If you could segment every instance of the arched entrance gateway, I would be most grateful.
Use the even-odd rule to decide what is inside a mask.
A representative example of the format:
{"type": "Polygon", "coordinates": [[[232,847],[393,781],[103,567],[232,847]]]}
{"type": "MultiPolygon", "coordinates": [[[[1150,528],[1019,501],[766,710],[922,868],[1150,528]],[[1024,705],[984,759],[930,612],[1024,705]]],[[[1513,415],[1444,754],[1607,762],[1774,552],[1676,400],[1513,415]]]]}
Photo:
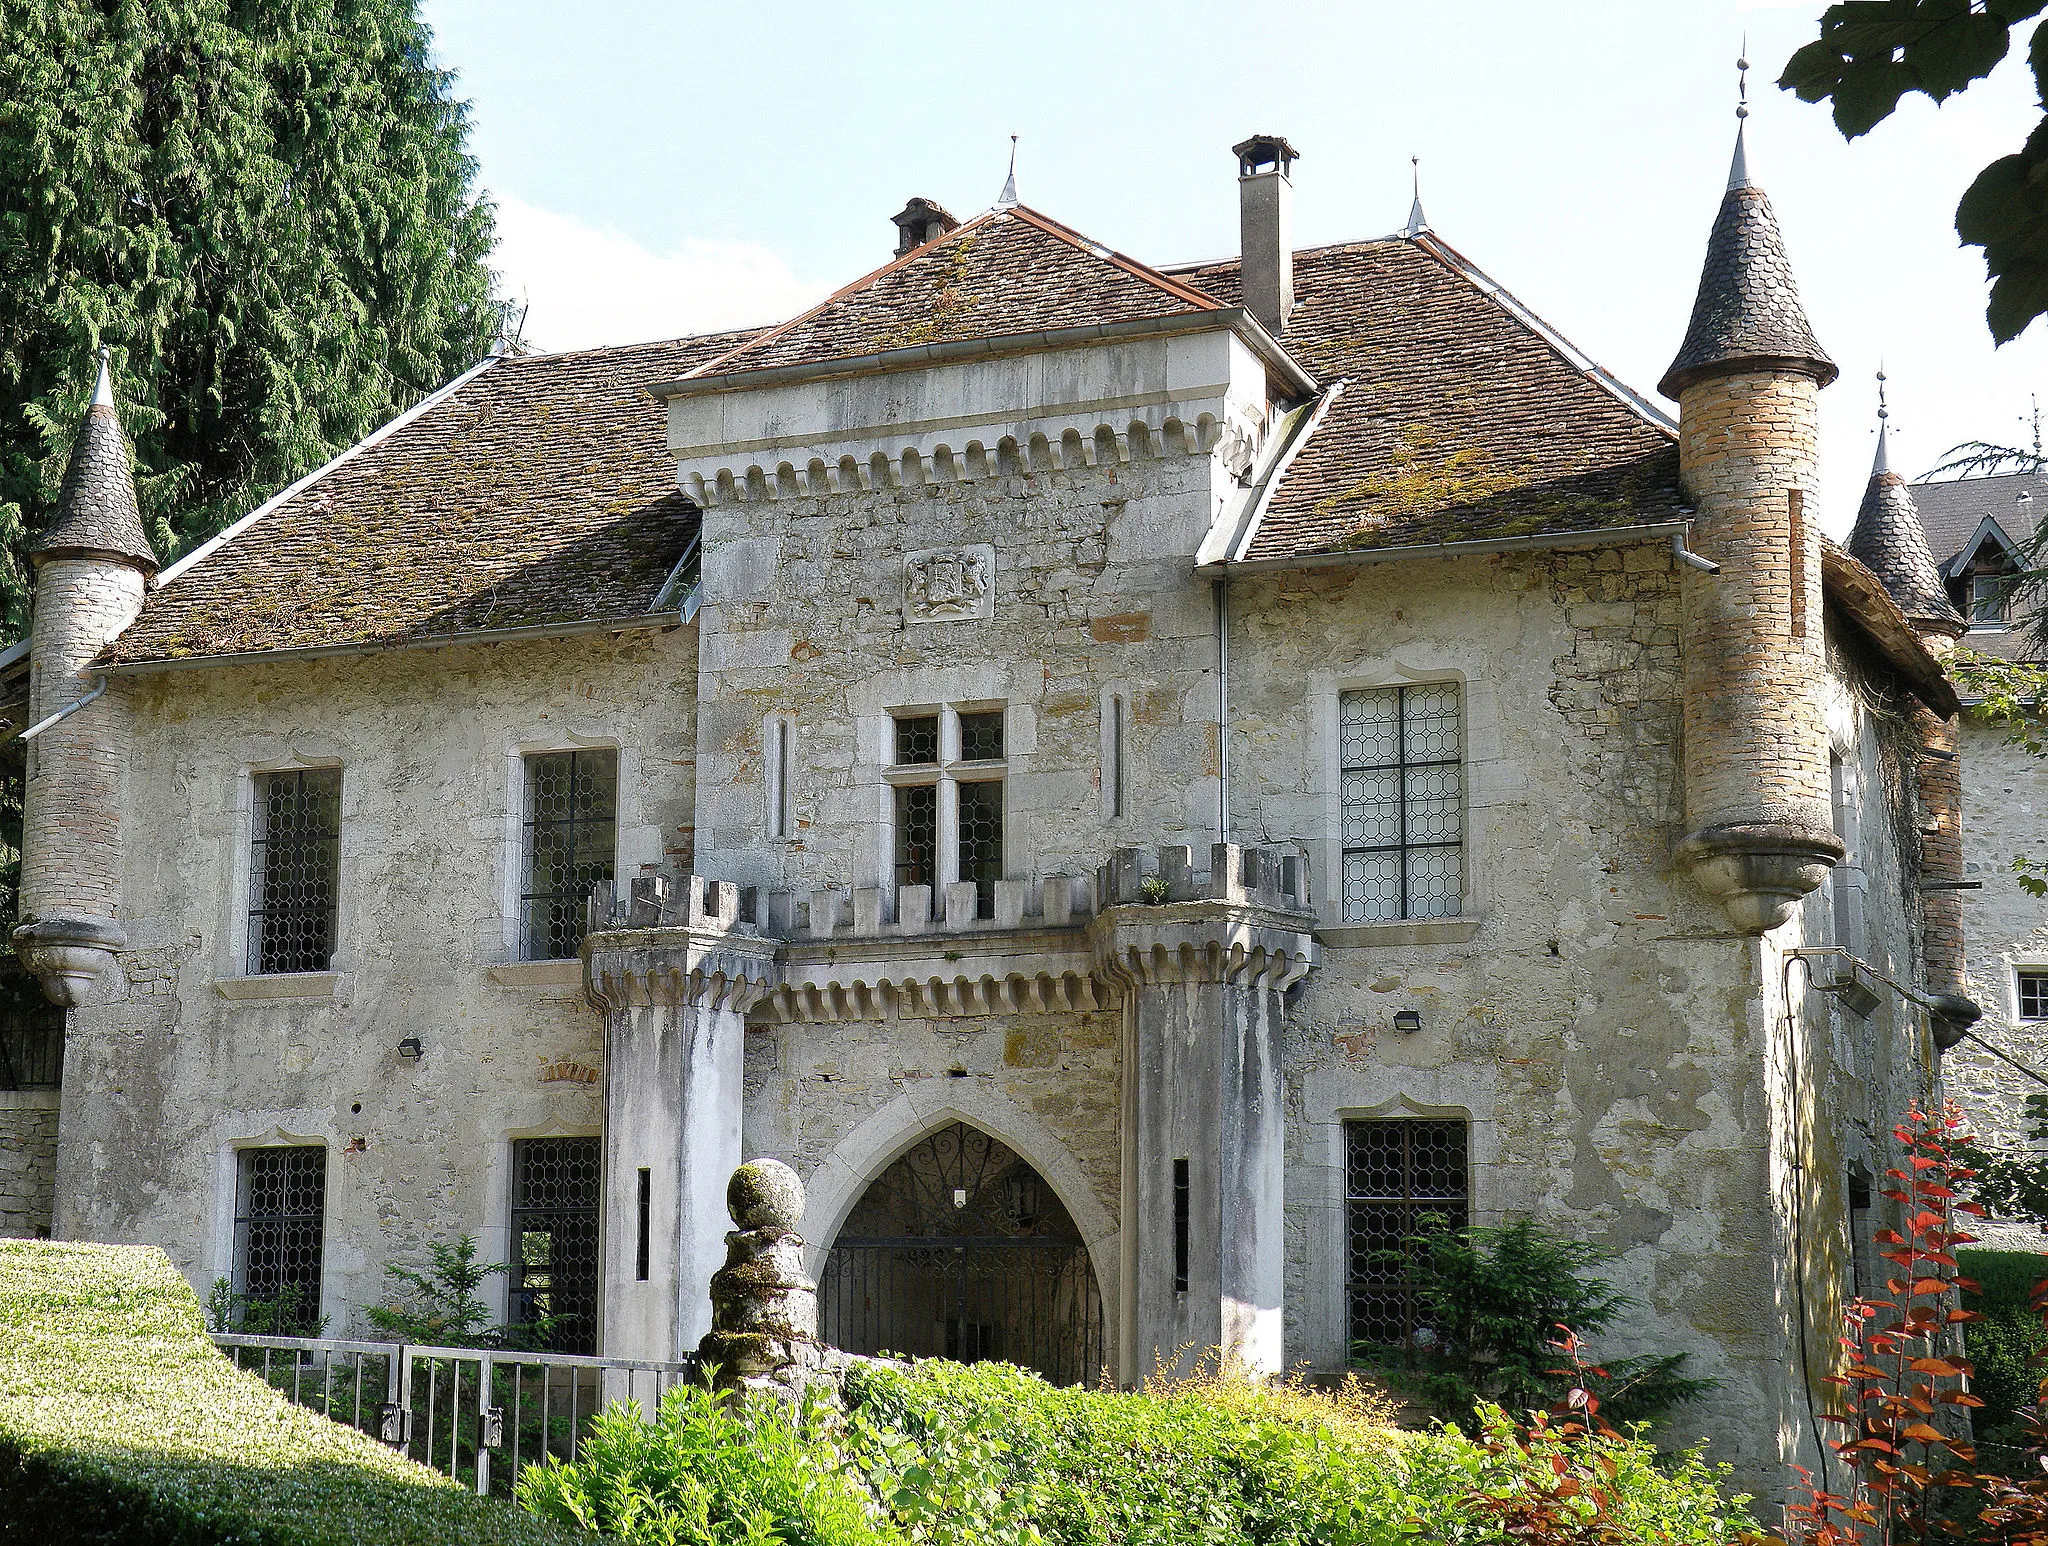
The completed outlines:
{"type": "Polygon", "coordinates": [[[871,1183],[849,1215],[828,1256],[820,1281],[822,1340],[850,1352],[940,1356],[966,1361],[1001,1360],[1032,1368],[1058,1384],[1095,1383],[1104,1365],[1104,1315],[1099,1289],[1082,1235],[1052,1188],[1029,1163],[996,1139],[962,1122],[939,1129],[897,1159],[871,1183]]]}

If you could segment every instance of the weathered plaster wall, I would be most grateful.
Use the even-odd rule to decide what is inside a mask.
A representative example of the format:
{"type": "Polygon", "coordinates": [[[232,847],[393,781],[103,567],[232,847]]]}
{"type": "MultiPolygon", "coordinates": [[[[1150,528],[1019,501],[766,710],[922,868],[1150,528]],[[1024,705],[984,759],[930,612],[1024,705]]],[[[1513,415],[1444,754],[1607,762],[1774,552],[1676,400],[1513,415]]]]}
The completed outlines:
{"type": "Polygon", "coordinates": [[[58,1128],[58,1091],[0,1091],[0,1237],[47,1237],[52,1225],[58,1128]]]}
{"type": "MultiPolygon", "coordinates": [[[[2004,742],[2004,733],[1977,716],[1965,716],[1962,737],[1963,837],[1966,877],[1983,882],[1981,890],[1962,893],[1969,996],[1985,1010],[1975,1030],[2030,1066],[2048,1073],[2048,1022],[2019,1020],[2015,969],[2025,966],[2048,970],[2048,905],[2022,891],[2008,865],[2021,852],[2037,859],[2048,853],[2048,773],[2040,759],[2004,742]]],[[[1961,1104],[1988,1141],[2015,1147],[2026,1144],[2025,1097],[2041,1087],[1967,1041],[1945,1055],[1944,1072],[1947,1093],[1961,1104]]],[[[2041,1233],[2031,1225],[1984,1221],[1977,1229],[1991,1248],[2041,1250],[2041,1233]]]]}
{"type": "Polygon", "coordinates": [[[693,797],[695,632],[685,630],[515,645],[385,653],[290,665],[188,670],[138,680],[126,863],[126,920],[134,942],[112,999],[72,1014],[59,1159],[59,1235],[162,1244],[201,1291],[231,1267],[235,1148],[252,1143],[317,1140],[329,1148],[324,1306],[339,1332],[382,1293],[385,1262],[423,1258],[427,1242],[476,1232],[489,1259],[504,1259],[510,1138],[599,1131],[601,1029],[583,994],[580,963],[506,964],[513,947],[523,752],[616,744],[620,757],[619,870],[626,875],[687,840],[693,797]],[[254,979],[241,975],[251,770],[337,762],[343,769],[338,948],[332,973],[254,979]],[[408,1035],[426,1048],[416,1064],[395,1053],[408,1035]]]}

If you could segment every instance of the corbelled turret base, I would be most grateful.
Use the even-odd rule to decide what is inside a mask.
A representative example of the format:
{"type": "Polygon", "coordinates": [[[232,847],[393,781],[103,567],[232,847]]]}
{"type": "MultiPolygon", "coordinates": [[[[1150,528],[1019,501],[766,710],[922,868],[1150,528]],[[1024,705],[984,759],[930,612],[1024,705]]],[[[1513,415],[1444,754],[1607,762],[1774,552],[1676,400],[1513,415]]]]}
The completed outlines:
{"type": "Polygon", "coordinates": [[[1847,852],[1840,838],[1829,829],[1787,822],[1719,825],[1698,830],[1678,844],[1676,858],[1743,934],[1763,934],[1783,924],[1806,896],[1819,887],[1847,852]]]}
{"type": "Polygon", "coordinates": [[[18,955],[52,1003],[68,1008],[89,1002],[100,976],[114,964],[115,954],[127,944],[126,932],[109,920],[84,917],[54,917],[35,920],[17,927],[11,937],[18,955]]]}

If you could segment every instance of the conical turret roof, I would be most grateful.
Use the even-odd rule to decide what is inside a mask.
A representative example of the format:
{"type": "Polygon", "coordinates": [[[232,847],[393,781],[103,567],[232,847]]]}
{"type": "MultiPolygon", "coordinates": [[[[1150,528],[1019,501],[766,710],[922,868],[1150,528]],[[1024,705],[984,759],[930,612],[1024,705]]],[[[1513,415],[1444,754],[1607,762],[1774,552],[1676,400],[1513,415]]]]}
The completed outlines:
{"type": "Polygon", "coordinates": [[[1665,396],[1676,398],[1686,385],[1740,368],[1805,370],[1826,386],[1839,372],[1815,338],[1800,303],[1796,284],[1769,199],[1750,178],[1742,133],[1739,127],[1729,183],[1710,235],[1700,285],[1685,340],[1658,387],[1665,396]]]}
{"type": "Polygon", "coordinates": [[[1846,544],[1848,552],[1871,570],[1914,625],[1930,631],[1960,634],[1967,625],[1951,602],[1939,576],[1907,481],[1889,468],[1885,429],[1881,422],[1876,457],[1857,518],[1846,544]]]}
{"type": "Polygon", "coordinates": [[[114,405],[107,352],[103,350],[95,393],[75,441],[58,499],[47,526],[28,546],[32,562],[60,553],[95,552],[125,557],[152,574],[159,564],[145,533],[137,503],[130,451],[114,405]]]}

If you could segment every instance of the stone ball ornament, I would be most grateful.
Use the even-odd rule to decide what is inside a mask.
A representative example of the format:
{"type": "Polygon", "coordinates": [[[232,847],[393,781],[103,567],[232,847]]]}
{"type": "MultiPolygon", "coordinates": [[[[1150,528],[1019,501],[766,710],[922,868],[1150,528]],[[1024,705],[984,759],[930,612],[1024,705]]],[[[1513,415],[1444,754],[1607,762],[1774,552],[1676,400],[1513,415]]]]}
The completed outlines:
{"type": "Polygon", "coordinates": [[[728,1185],[728,1210],[734,1222],[744,1230],[795,1231],[802,1217],[806,1198],[801,1180],[790,1166],[771,1157],[748,1161],[733,1172],[728,1185]]]}

